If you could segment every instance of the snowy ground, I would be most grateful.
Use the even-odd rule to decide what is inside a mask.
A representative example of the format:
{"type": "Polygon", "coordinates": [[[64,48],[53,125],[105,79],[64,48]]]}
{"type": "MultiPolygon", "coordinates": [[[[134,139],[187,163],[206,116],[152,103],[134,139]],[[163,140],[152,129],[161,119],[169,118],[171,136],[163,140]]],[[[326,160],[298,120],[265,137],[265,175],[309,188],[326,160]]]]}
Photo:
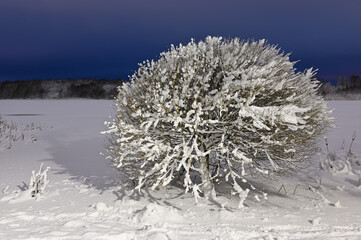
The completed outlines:
{"type": "MultiPolygon", "coordinates": [[[[19,127],[32,123],[42,127],[24,131],[25,140],[15,142],[10,150],[0,150],[0,239],[312,239],[361,239],[361,191],[359,175],[344,170],[333,173],[319,170],[319,159],[325,159],[325,154],[315,157],[314,165],[293,176],[272,181],[261,179],[251,181],[256,187],[268,193],[268,200],[258,202],[251,196],[245,201],[246,208],[242,210],[237,209],[238,203],[236,197],[231,195],[228,186],[223,187],[217,201],[208,202],[204,201],[196,205],[191,194],[182,195],[182,189],[174,187],[157,191],[146,191],[142,196],[127,190],[117,183],[118,173],[110,167],[99,153],[104,151],[104,136],[98,133],[104,129],[103,123],[112,114],[111,101],[77,100],[0,100],[0,113],[4,119],[16,122],[19,127]],[[41,163],[52,168],[48,172],[49,184],[44,195],[33,199],[27,189],[32,170],[38,170],[41,163]],[[31,135],[35,136],[36,141],[26,141],[31,135]]],[[[337,128],[327,133],[330,152],[335,152],[340,159],[344,159],[354,131],[361,128],[361,102],[353,101],[330,101],[329,106],[334,109],[337,128]]],[[[353,151],[361,155],[361,133],[353,144],[353,151]]]]}

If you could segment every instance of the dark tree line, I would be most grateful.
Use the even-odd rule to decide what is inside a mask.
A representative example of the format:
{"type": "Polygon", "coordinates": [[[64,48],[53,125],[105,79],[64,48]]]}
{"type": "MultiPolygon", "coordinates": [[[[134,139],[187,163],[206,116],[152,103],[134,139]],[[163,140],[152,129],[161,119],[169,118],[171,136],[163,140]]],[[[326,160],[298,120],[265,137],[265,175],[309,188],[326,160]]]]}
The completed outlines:
{"type": "Polygon", "coordinates": [[[20,81],[12,81],[0,82],[0,99],[50,99],[73,98],[109,99],[117,95],[117,87],[123,84],[124,80],[88,79],[75,79],[61,80],[53,79],[51,80],[42,80],[20,81]]]}
{"type": "Polygon", "coordinates": [[[339,77],[336,86],[332,84],[329,82],[324,82],[321,80],[319,81],[323,82],[323,83],[319,89],[319,91],[322,95],[326,96],[331,95],[338,95],[343,96],[341,95],[356,94],[361,94],[361,80],[360,76],[356,75],[353,75],[349,77],[339,77]]]}

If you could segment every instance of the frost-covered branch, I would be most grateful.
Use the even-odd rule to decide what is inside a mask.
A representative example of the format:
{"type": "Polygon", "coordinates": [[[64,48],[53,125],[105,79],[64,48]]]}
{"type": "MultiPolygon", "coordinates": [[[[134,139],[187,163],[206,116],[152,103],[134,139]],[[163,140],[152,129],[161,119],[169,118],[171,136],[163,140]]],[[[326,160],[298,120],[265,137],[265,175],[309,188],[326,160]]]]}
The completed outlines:
{"type": "Polygon", "coordinates": [[[41,164],[41,165],[38,172],[32,171],[32,175],[30,181],[29,187],[31,194],[32,197],[35,197],[39,195],[44,193],[45,189],[49,182],[47,178],[47,173],[50,168],[51,167],[47,167],[44,171],[43,166],[43,164],[41,164]]]}

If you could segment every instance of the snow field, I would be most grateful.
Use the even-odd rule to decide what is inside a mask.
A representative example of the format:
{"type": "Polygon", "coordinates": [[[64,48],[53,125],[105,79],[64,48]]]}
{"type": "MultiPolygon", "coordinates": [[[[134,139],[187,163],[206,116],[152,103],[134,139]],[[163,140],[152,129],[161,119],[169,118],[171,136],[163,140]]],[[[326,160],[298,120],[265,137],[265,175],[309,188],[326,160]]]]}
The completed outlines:
{"type": "MultiPolygon", "coordinates": [[[[216,202],[203,199],[196,205],[192,194],[183,194],[184,190],[176,186],[156,191],[146,190],[141,194],[130,190],[119,184],[119,173],[111,168],[99,153],[104,151],[105,138],[99,133],[105,129],[103,124],[113,112],[111,101],[95,100],[1,100],[0,104],[0,113],[4,119],[21,124],[34,123],[49,127],[31,132],[38,140],[32,143],[23,141],[16,141],[10,150],[0,151],[0,239],[311,239],[361,239],[361,188],[356,168],[356,173],[340,172],[330,173],[319,169],[319,159],[325,158],[325,146],[321,140],[322,153],[314,159],[312,166],[294,175],[270,181],[263,179],[250,180],[255,187],[268,193],[268,201],[256,202],[253,197],[256,192],[251,192],[245,203],[246,209],[238,210],[238,198],[230,193],[232,187],[222,182],[217,187],[219,191],[216,202]],[[41,163],[46,167],[51,167],[48,173],[49,183],[43,195],[33,199],[27,187],[33,170],[37,171],[41,163]]],[[[337,128],[330,130],[328,134],[329,149],[342,156],[349,146],[353,132],[361,127],[361,103],[354,101],[329,101],[328,106],[335,109],[333,115],[336,119],[337,128]]],[[[361,135],[357,136],[352,149],[357,154],[361,154],[361,135]]]]}

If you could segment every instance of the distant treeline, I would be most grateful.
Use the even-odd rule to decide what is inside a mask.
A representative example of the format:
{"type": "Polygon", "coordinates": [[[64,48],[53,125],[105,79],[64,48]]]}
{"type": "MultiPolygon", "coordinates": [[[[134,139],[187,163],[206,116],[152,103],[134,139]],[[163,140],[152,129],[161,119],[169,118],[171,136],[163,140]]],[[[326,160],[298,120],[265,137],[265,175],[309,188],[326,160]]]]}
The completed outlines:
{"type": "Polygon", "coordinates": [[[360,100],[361,100],[361,80],[360,76],[356,75],[353,75],[349,77],[342,77],[338,78],[337,84],[336,86],[332,84],[329,82],[324,82],[321,80],[323,83],[319,89],[319,92],[323,95],[325,99],[335,99],[335,100],[339,99],[360,100]]]}
{"type": "MultiPolygon", "coordinates": [[[[0,82],[0,99],[52,99],[75,98],[106,99],[111,99],[117,95],[117,87],[123,84],[125,80],[119,79],[115,80],[97,79],[69,79],[65,80],[57,79],[52,79],[50,80],[11,81],[0,82]]],[[[323,83],[319,89],[320,94],[324,96],[325,99],[353,99],[361,100],[361,78],[357,75],[353,75],[349,77],[341,77],[339,78],[336,86],[329,82],[325,82],[320,79],[319,80],[323,83]]]]}
{"type": "Polygon", "coordinates": [[[117,92],[117,87],[123,84],[124,80],[119,79],[117,80],[95,79],[69,79],[65,80],[53,79],[51,80],[41,80],[19,81],[12,81],[0,82],[0,99],[51,99],[74,98],[108,99],[113,98],[117,92]]]}

